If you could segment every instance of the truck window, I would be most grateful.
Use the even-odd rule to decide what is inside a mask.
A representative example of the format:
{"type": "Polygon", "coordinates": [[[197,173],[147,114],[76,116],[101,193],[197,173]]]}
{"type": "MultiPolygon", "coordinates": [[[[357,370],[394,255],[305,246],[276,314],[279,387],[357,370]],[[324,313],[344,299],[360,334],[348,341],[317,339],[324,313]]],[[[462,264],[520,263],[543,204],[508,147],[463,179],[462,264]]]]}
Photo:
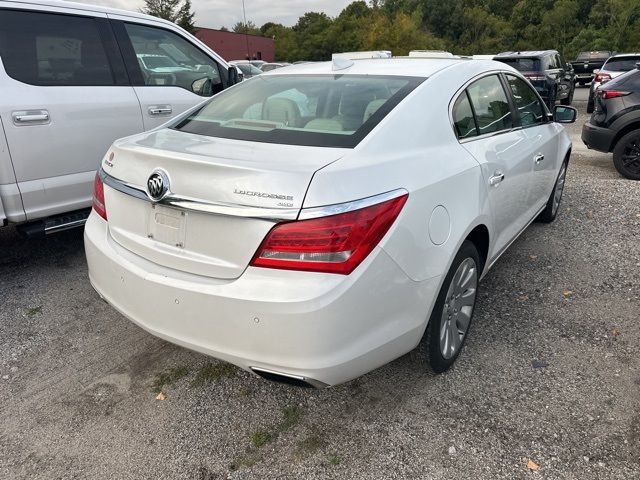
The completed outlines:
{"type": "Polygon", "coordinates": [[[136,24],[126,23],[125,28],[136,55],[137,67],[141,70],[145,85],[166,87],[175,86],[186,89],[202,96],[210,96],[222,90],[223,86],[218,64],[203,52],[179,35],[164,29],[136,24]]]}
{"type": "Polygon", "coordinates": [[[8,75],[14,79],[28,84],[42,86],[106,86],[115,85],[114,76],[95,19],[89,17],[21,11],[0,10],[0,56],[8,75]]]}

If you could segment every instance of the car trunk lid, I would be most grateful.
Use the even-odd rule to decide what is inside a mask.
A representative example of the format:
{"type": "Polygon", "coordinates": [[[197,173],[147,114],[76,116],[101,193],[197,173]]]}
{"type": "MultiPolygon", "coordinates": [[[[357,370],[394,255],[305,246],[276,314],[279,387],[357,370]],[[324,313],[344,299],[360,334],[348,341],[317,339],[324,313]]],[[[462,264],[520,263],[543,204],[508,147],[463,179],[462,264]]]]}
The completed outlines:
{"type": "Polygon", "coordinates": [[[189,273],[223,279],[233,279],[241,275],[264,237],[276,222],[296,219],[312,176],[319,169],[343,156],[346,149],[282,145],[222,139],[165,129],[116,142],[102,163],[105,174],[105,200],[111,237],[121,246],[154,263],[189,273]],[[169,184],[169,190],[162,200],[155,202],[148,198],[147,181],[154,172],[162,172],[169,184]]]}

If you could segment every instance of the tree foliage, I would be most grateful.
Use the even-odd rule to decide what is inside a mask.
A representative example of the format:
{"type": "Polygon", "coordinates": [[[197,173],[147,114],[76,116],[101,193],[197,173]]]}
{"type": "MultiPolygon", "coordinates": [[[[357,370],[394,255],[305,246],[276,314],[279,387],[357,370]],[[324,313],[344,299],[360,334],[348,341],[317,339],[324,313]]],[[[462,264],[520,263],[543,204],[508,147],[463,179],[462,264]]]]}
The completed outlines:
{"type": "Polygon", "coordinates": [[[194,23],[195,13],[192,11],[191,0],[184,0],[184,4],[181,0],[145,0],[145,6],[142,10],[143,13],[151,15],[168,20],[175,23],[190,33],[194,33],[196,29],[194,23]]]}
{"type": "MultiPolygon", "coordinates": [[[[573,59],[578,52],[588,50],[640,51],[640,0],[371,0],[367,2],[360,0],[351,3],[335,18],[316,12],[306,12],[292,28],[270,22],[258,28],[251,22],[236,24],[232,30],[258,34],[274,38],[276,43],[276,59],[281,60],[327,60],[335,52],[366,50],[391,50],[394,55],[405,55],[409,50],[443,49],[462,54],[492,54],[508,50],[526,50],[557,49],[568,59],[573,59]]],[[[180,0],[146,0],[154,2],[171,2],[180,0]]]]}

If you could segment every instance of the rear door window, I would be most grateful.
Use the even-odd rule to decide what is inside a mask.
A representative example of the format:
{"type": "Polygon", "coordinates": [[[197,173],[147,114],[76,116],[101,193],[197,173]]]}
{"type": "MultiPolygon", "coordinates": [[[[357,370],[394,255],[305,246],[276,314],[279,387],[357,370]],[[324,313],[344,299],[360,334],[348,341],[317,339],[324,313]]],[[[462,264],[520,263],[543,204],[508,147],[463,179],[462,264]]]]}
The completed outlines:
{"type": "Polygon", "coordinates": [[[482,78],[471,84],[467,89],[468,95],[476,117],[479,135],[489,134],[513,128],[513,118],[508,99],[498,75],[491,75],[482,78]]]}
{"type": "Polygon", "coordinates": [[[0,56],[7,74],[14,79],[31,85],[48,86],[106,86],[115,85],[114,75],[102,40],[96,18],[69,15],[22,11],[0,10],[0,56]]]}

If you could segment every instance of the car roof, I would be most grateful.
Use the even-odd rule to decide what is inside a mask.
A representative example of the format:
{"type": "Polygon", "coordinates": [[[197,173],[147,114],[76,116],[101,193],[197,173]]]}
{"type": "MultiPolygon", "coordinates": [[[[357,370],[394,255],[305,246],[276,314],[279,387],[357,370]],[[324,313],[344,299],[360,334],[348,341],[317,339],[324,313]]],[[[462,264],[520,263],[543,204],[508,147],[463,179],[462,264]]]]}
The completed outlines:
{"type": "MultiPolygon", "coordinates": [[[[456,58],[412,58],[408,57],[402,58],[389,58],[354,59],[349,67],[334,70],[332,62],[321,62],[291,65],[284,69],[273,70],[267,73],[271,75],[312,74],[327,74],[376,75],[421,77],[428,77],[439,71],[458,64],[468,64],[472,60],[456,58]]],[[[484,61],[473,61],[474,64],[485,62],[493,65],[493,69],[504,69],[505,65],[490,60],[484,61]]]]}
{"type": "Polygon", "coordinates": [[[502,52],[496,55],[496,57],[539,57],[551,54],[555,54],[559,53],[555,50],[546,50],[542,51],[514,51],[502,52]]]}
{"type": "Polygon", "coordinates": [[[613,59],[629,57],[638,57],[640,56],[640,52],[638,53],[629,53],[617,54],[610,57],[609,59],[613,59]]]}
{"type": "Polygon", "coordinates": [[[127,16],[140,19],[150,20],[176,26],[172,22],[153,16],[133,11],[93,5],[71,1],[57,0],[3,0],[10,4],[15,4],[17,8],[21,5],[31,5],[45,7],[64,8],[109,14],[127,16]]]}

